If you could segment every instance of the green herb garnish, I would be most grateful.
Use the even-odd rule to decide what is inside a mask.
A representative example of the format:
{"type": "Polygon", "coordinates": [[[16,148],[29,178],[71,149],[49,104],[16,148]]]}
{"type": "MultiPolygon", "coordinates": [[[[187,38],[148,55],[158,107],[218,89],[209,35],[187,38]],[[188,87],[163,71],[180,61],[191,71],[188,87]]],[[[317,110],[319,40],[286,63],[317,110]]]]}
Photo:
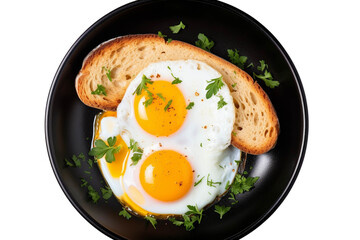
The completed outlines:
{"type": "Polygon", "coordinates": [[[180,23],[178,25],[170,26],[169,28],[172,32],[172,33],[176,34],[177,33],[182,29],[185,29],[185,26],[182,22],[181,20],[180,23]]]}
{"type": "Polygon", "coordinates": [[[152,225],[154,228],[155,229],[156,229],[155,224],[156,226],[157,222],[155,218],[151,216],[145,216],[145,219],[149,221],[152,225]]]}
{"type": "Polygon", "coordinates": [[[170,106],[172,102],[172,100],[169,100],[166,106],[164,107],[164,111],[167,111],[170,106]]]}
{"type": "Polygon", "coordinates": [[[253,188],[255,183],[256,183],[259,178],[259,177],[246,177],[239,174],[236,174],[235,179],[231,187],[231,193],[236,194],[247,192],[252,188],[253,188]]]}
{"type": "Polygon", "coordinates": [[[97,139],[95,142],[95,147],[92,148],[89,153],[90,156],[94,156],[97,159],[101,159],[105,154],[105,160],[109,163],[115,161],[115,157],[114,154],[119,152],[121,148],[121,146],[115,146],[116,141],[116,137],[110,137],[107,139],[108,145],[101,139],[97,139]]]}
{"type": "Polygon", "coordinates": [[[163,32],[159,31],[158,32],[158,36],[162,38],[164,38],[168,36],[161,33],[163,32]]]}
{"type": "Polygon", "coordinates": [[[165,97],[162,97],[164,96],[160,93],[156,93],[156,95],[164,101],[165,101],[165,97]]]}
{"type": "Polygon", "coordinates": [[[130,146],[128,148],[132,150],[134,151],[132,152],[134,152],[132,157],[131,158],[132,161],[131,166],[134,165],[136,165],[141,158],[142,158],[143,150],[139,147],[137,142],[133,139],[130,139],[130,146]]]}
{"type": "Polygon", "coordinates": [[[208,99],[212,96],[217,94],[217,93],[224,85],[224,84],[222,80],[222,76],[218,77],[220,78],[211,79],[210,81],[206,81],[209,83],[206,88],[206,90],[208,90],[206,94],[206,98],[208,99]]]}
{"type": "Polygon", "coordinates": [[[147,85],[145,84],[153,84],[153,80],[152,82],[151,79],[147,78],[144,74],[142,77],[142,81],[141,82],[133,93],[134,96],[135,92],[138,96],[139,95],[142,93],[142,90],[147,89],[148,89],[147,85]]]}
{"type": "Polygon", "coordinates": [[[240,68],[243,69],[245,68],[245,64],[247,60],[247,57],[245,56],[240,56],[238,51],[237,49],[231,50],[233,49],[228,49],[227,52],[231,62],[236,65],[240,68]]]}
{"type": "Polygon", "coordinates": [[[112,82],[111,71],[112,70],[108,69],[104,66],[103,65],[102,70],[105,70],[106,71],[106,75],[107,77],[110,81],[111,82],[112,82]]]}
{"type": "Polygon", "coordinates": [[[147,89],[144,90],[146,91],[148,95],[148,99],[143,102],[143,103],[145,106],[146,107],[147,107],[152,103],[154,98],[153,99],[153,94],[147,89]]]}
{"type": "Polygon", "coordinates": [[[194,102],[190,102],[186,108],[188,110],[192,109],[194,105],[194,102]]]}
{"type": "Polygon", "coordinates": [[[227,102],[225,102],[223,96],[220,95],[219,98],[221,99],[218,101],[218,105],[217,109],[221,109],[223,106],[227,105],[227,102]]]}
{"type": "Polygon", "coordinates": [[[107,186],[104,188],[100,188],[102,195],[103,199],[108,200],[112,195],[112,190],[107,186]]]}
{"type": "Polygon", "coordinates": [[[128,213],[124,207],[122,208],[123,210],[119,212],[119,216],[123,216],[124,217],[128,220],[131,218],[131,214],[128,213]]]}
{"type": "Polygon", "coordinates": [[[81,167],[81,162],[77,156],[75,154],[74,156],[73,154],[72,159],[76,167],[81,167]]]}
{"type": "Polygon", "coordinates": [[[257,66],[257,69],[263,73],[261,74],[259,74],[253,73],[253,77],[254,79],[257,78],[263,80],[266,86],[272,88],[279,86],[279,81],[277,81],[273,80],[272,74],[266,69],[268,69],[268,65],[266,64],[264,60],[260,60],[260,66],[257,66]]]}
{"type": "Polygon", "coordinates": [[[105,96],[107,96],[106,94],[105,87],[103,85],[99,84],[97,84],[97,88],[96,90],[91,92],[91,94],[96,95],[101,95],[101,94],[105,96]]]}
{"type": "Polygon", "coordinates": [[[183,225],[184,223],[184,222],[177,220],[173,217],[170,217],[168,220],[174,224],[174,225],[179,226],[183,225]]]}
{"type": "Polygon", "coordinates": [[[216,184],[221,185],[221,182],[213,182],[213,181],[211,178],[209,181],[210,174],[208,174],[207,179],[207,185],[211,187],[217,187],[214,185],[218,185],[216,184]]]}
{"type": "Polygon", "coordinates": [[[88,185],[88,182],[83,178],[79,179],[81,180],[81,185],[79,186],[83,187],[88,185]]]}
{"type": "Polygon", "coordinates": [[[215,212],[219,214],[220,215],[220,219],[222,219],[223,215],[228,212],[231,208],[231,207],[222,206],[218,205],[215,205],[215,212]]]}
{"type": "Polygon", "coordinates": [[[198,35],[198,39],[195,43],[196,46],[202,48],[202,49],[207,51],[210,52],[210,49],[214,46],[214,42],[209,40],[204,34],[200,33],[198,35]]]}
{"type": "Polygon", "coordinates": [[[98,192],[96,191],[95,190],[90,184],[88,187],[88,194],[91,199],[94,202],[92,203],[97,203],[100,198],[100,196],[98,192]]]}
{"type": "Polygon", "coordinates": [[[194,183],[194,187],[201,183],[202,181],[205,176],[203,176],[200,180],[194,183]]]}

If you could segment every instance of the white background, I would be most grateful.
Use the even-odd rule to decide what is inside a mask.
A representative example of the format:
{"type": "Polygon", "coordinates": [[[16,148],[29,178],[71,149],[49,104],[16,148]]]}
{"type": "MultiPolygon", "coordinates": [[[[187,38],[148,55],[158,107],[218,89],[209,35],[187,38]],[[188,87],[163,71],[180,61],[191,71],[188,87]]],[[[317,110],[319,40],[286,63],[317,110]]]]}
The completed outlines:
{"type": "MultiPolygon", "coordinates": [[[[310,127],[307,151],[303,165],[297,180],[290,193],[275,213],[264,223],[244,239],[250,240],[269,239],[360,239],[359,226],[360,203],[359,190],[359,131],[360,45],[359,28],[360,18],[358,1],[246,1],[224,0],[249,14],[269,29],[285,48],[296,66],[302,80],[308,101],[310,127]]],[[[0,172],[1,195],[0,202],[1,229],[0,239],[109,239],[93,227],[75,210],[63,193],[53,174],[46,151],[44,131],[45,104],[53,77],[64,55],[79,36],[93,23],[107,13],[130,1],[94,1],[90,0],[28,1],[0,1],[0,47],[1,83],[0,87],[1,119],[1,158],[3,162],[0,172]]]]}

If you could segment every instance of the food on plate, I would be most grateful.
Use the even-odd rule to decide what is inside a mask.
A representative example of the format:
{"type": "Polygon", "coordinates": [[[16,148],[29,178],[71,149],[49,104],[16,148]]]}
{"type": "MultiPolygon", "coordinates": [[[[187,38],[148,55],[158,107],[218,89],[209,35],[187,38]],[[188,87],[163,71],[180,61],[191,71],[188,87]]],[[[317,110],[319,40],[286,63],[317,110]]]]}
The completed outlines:
{"type": "MultiPolygon", "coordinates": [[[[279,132],[279,123],[274,109],[267,95],[249,75],[236,66],[208,52],[211,46],[204,50],[186,43],[174,40],[166,41],[160,31],[158,34],[132,35],[115,38],[100,45],[88,54],[76,79],[75,87],[79,98],[87,105],[104,111],[97,115],[95,123],[92,148],[89,154],[97,159],[99,167],[113,193],[124,207],[119,215],[130,218],[128,211],[145,218],[155,227],[157,219],[168,219],[175,225],[184,225],[187,231],[193,229],[193,223],[201,221],[202,211],[230,190],[230,199],[237,203],[235,195],[251,189],[258,178],[246,178],[238,173],[239,163],[246,153],[261,154],[275,146],[279,132]],[[183,216],[183,222],[174,216],[183,216]]],[[[221,218],[232,207],[216,205],[215,210],[221,218]]],[[[171,32],[178,32],[186,26],[181,23],[172,27],[171,32]]],[[[207,38],[203,34],[199,40],[207,38]]]]}
{"type": "Polygon", "coordinates": [[[235,108],[235,120],[232,137],[232,145],[250,154],[261,154],[270,150],[276,143],[279,132],[279,122],[275,111],[267,95],[257,83],[245,72],[236,66],[223,59],[190,44],[174,40],[169,43],[159,36],[151,34],[143,35],[130,35],[116,38],[103,43],[88,54],[76,79],[76,88],[79,98],[87,105],[98,109],[114,111],[122,100],[131,81],[149,64],[163,61],[182,60],[197,60],[205,63],[220,73],[225,84],[229,87],[235,108]]]}
{"type": "Polygon", "coordinates": [[[187,213],[189,204],[202,209],[227,191],[237,172],[241,151],[231,145],[231,135],[235,119],[235,109],[229,89],[225,84],[213,95],[207,97],[207,86],[211,85],[211,80],[221,82],[221,75],[205,63],[193,60],[179,60],[177,61],[164,61],[151,64],[138,74],[130,83],[116,112],[106,112],[98,117],[94,140],[101,140],[119,148],[114,155],[115,159],[106,159],[105,155],[98,160],[101,171],[114,194],[121,202],[135,213],[144,216],[150,215],[159,218],[167,218],[174,215],[182,215],[187,213]],[[110,139],[116,137],[116,143],[112,144],[110,139]],[[224,104],[219,107],[220,96],[224,104]],[[193,108],[187,109],[191,102],[193,108]]]}

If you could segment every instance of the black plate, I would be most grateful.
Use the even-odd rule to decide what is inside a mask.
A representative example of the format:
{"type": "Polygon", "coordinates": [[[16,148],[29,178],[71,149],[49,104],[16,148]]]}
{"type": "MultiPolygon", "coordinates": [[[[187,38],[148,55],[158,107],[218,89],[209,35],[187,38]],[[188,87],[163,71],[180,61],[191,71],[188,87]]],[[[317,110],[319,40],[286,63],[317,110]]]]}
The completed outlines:
{"type": "Polygon", "coordinates": [[[49,94],[46,111],[45,128],[48,151],[53,170],[62,189],[75,208],[94,226],[105,234],[113,238],[148,239],[162,238],[166,239],[198,237],[210,239],[240,238],[252,231],[269,217],[284,199],[291,188],[299,172],[304,156],[307,141],[308,117],[304,92],[297,72],[288,55],[273,35],[254,19],[240,10],[221,2],[197,0],[150,1],[146,0],[130,3],[115,10],[102,18],[90,27],[75,43],[66,55],[56,74],[49,94]],[[74,86],[75,77],[81,66],[84,57],[95,47],[102,42],[121,35],[145,33],[157,33],[159,30],[173,38],[194,44],[198,33],[204,33],[215,42],[212,53],[227,59],[227,48],[238,49],[241,54],[249,57],[249,62],[257,62],[264,59],[269,66],[270,71],[276,79],[280,81],[280,86],[274,89],[267,88],[260,82],[272,101],[280,121],[281,132],[276,147],[268,153],[258,156],[249,156],[247,166],[251,176],[261,176],[255,188],[249,192],[239,196],[239,203],[220,220],[218,215],[211,209],[206,211],[202,222],[195,230],[188,232],[165,221],[159,221],[156,231],[146,220],[134,217],[130,221],[118,216],[121,206],[114,198],[94,204],[88,200],[86,188],[80,188],[80,178],[85,178],[98,190],[103,184],[101,174],[97,168],[91,168],[91,178],[84,171],[90,169],[84,162],[81,168],[64,168],[64,158],[71,158],[72,154],[87,153],[90,147],[93,119],[98,110],[87,107],[78,99],[74,86]],[[181,19],[186,25],[186,29],[177,34],[171,34],[168,27],[177,24],[181,19]]]}

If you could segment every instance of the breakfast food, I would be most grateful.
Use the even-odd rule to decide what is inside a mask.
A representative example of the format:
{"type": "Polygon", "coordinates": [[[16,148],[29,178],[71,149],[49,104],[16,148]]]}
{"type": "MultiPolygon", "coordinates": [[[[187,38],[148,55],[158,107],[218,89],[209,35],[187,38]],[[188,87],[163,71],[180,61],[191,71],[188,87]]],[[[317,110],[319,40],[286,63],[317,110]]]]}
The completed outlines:
{"type": "MultiPolygon", "coordinates": [[[[119,37],[108,41],[95,48],[85,59],[76,80],[76,90],[80,99],[87,105],[104,111],[96,117],[92,148],[89,154],[97,159],[101,171],[112,191],[125,208],[121,214],[127,218],[127,210],[144,217],[154,225],[155,218],[174,220],[172,216],[182,216],[187,230],[191,230],[195,220],[200,223],[202,210],[230,190],[232,199],[236,201],[234,195],[250,189],[258,178],[246,178],[238,173],[239,163],[245,153],[260,154],[269,150],[275,145],[279,130],[279,123],[274,109],[267,95],[249,75],[234,65],[204,50],[180,41],[167,41],[155,35],[148,34],[119,37]]],[[[231,207],[217,206],[216,211],[222,216],[231,207]]]]}
{"type": "Polygon", "coordinates": [[[95,137],[104,141],[115,136],[121,148],[115,155],[115,160],[109,164],[104,157],[99,159],[100,168],[114,194],[121,202],[135,213],[144,216],[151,215],[160,218],[167,218],[173,215],[182,215],[188,211],[188,205],[193,205],[201,209],[214,201],[216,197],[224,194],[228,189],[236,174],[240,157],[240,150],[230,145],[232,131],[235,119],[235,109],[229,89],[226,85],[220,88],[216,96],[206,98],[208,81],[212,79],[221,79],[221,75],[216,71],[204,63],[192,60],[181,60],[177,61],[166,61],[151,64],[138,74],[128,87],[122,101],[114,113],[99,116],[95,137]],[[220,95],[225,104],[219,108],[218,101],[220,95]],[[136,158],[137,154],[141,154],[140,160],[136,158]],[[148,106],[146,100],[151,100],[148,106]],[[191,102],[192,108],[187,108],[191,102]]]}
{"type": "Polygon", "coordinates": [[[205,63],[220,73],[225,83],[230,89],[236,111],[232,137],[232,145],[247,153],[254,154],[261,154],[270,150],[276,143],[279,132],[279,123],[274,109],[267,95],[262,89],[248,74],[229,62],[206,51],[186,43],[174,40],[169,43],[156,35],[148,34],[144,35],[132,35],[120,37],[107,41],[96,48],[85,58],[83,65],[76,79],[76,89],[79,97],[86,105],[104,110],[115,110],[124,97],[127,88],[132,80],[146,67],[151,63],[170,60],[184,60],[188,59],[197,60],[205,63]],[[97,92],[102,94],[93,94],[97,92]]]}

